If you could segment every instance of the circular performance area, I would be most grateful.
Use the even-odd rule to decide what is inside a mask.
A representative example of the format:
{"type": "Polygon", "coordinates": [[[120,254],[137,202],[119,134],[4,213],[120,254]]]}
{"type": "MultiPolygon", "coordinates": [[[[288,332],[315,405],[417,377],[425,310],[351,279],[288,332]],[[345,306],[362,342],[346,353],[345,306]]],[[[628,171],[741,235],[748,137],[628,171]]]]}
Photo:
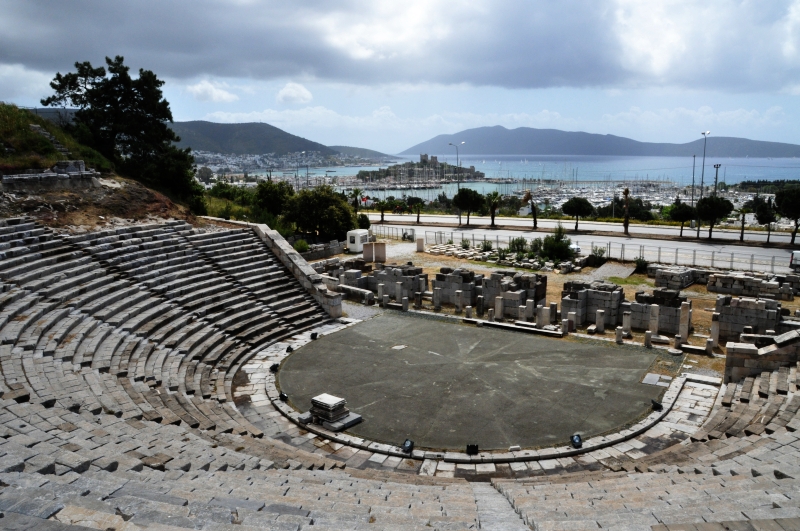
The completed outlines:
{"type": "Polygon", "coordinates": [[[283,363],[278,375],[279,388],[288,395],[290,404],[299,411],[308,411],[313,396],[326,393],[347,399],[347,408],[363,416],[363,422],[348,429],[346,433],[377,442],[398,444],[409,437],[419,448],[463,451],[466,444],[478,444],[481,450],[507,450],[511,445],[532,448],[563,444],[576,432],[585,438],[622,429],[650,411],[651,399],[657,399],[664,388],[640,383],[656,356],[653,350],[592,340],[559,340],[517,332],[445,322],[423,317],[384,314],[313,341],[295,351],[283,363]]]}

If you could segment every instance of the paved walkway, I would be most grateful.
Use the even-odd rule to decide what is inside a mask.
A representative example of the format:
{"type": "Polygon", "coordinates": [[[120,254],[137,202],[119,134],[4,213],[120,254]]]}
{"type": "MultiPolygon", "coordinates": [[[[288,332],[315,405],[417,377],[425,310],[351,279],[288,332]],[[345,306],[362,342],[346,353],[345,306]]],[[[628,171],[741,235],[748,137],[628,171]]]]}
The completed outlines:
{"type": "Polygon", "coordinates": [[[501,494],[489,483],[480,483],[476,482],[471,484],[475,497],[480,523],[480,529],[492,531],[528,531],[531,529],[524,524],[521,518],[514,510],[506,498],[501,494]]]}

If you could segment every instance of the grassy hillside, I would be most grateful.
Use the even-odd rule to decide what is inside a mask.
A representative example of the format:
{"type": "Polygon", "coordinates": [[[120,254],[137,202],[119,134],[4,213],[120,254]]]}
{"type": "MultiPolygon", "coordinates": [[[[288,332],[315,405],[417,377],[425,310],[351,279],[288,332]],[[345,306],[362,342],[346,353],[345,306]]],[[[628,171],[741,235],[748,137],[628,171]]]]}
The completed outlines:
{"type": "Polygon", "coordinates": [[[395,157],[373,150],[347,146],[327,146],[334,150],[345,155],[351,156],[355,156],[367,159],[377,159],[390,158],[394,159],[395,157]]]}
{"type": "Polygon", "coordinates": [[[94,150],[81,144],[53,123],[24,109],[12,105],[0,103],[0,170],[1,174],[13,174],[29,169],[44,169],[53,166],[57,161],[65,159],[54,147],[48,139],[30,128],[30,124],[36,124],[44,128],[72,153],[72,159],[82,159],[90,167],[102,172],[112,171],[113,166],[107,159],[94,150]]]}
{"type": "Polygon", "coordinates": [[[229,124],[215,123],[204,121],[189,121],[170,124],[171,128],[181,137],[181,141],[176,145],[180,147],[190,147],[194,150],[198,150],[229,154],[259,154],[274,153],[281,155],[288,153],[304,151],[316,151],[326,155],[333,155],[335,151],[321,144],[291,134],[265,123],[249,123],[229,124]]]}

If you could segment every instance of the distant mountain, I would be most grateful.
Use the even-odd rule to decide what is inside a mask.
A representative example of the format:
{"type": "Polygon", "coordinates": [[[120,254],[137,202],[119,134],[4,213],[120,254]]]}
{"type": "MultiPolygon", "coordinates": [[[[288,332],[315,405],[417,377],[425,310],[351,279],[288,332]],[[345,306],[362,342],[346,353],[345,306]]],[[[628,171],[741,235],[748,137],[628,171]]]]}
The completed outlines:
{"type": "Polygon", "coordinates": [[[170,126],[182,140],[177,145],[181,147],[190,147],[194,150],[198,150],[229,154],[259,154],[274,153],[281,155],[292,152],[309,151],[316,151],[326,155],[334,155],[335,151],[321,144],[293,135],[273,126],[263,123],[248,123],[226,124],[203,121],[174,122],[170,126]]]}
{"type": "MultiPolygon", "coordinates": [[[[703,155],[703,138],[683,144],[641,142],[618,136],[522,127],[510,130],[500,126],[469,129],[452,135],[440,135],[403,151],[400,155],[414,155],[422,153],[437,154],[449,153],[454,150],[448,143],[466,142],[458,148],[461,155],[599,155],[622,156],[682,156],[703,155]]],[[[714,157],[742,157],[775,158],[800,157],[800,145],[761,141],[730,137],[715,137],[708,136],[706,156],[714,157]]]]}
{"type": "Polygon", "coordinates": [[[391,159],[396,159],[396,157],[372,150],[363,148],[344,146],[327,146],[331,149],[348,156],[359,157],[366,159],[382,159],[386,158],[391,159]]]}

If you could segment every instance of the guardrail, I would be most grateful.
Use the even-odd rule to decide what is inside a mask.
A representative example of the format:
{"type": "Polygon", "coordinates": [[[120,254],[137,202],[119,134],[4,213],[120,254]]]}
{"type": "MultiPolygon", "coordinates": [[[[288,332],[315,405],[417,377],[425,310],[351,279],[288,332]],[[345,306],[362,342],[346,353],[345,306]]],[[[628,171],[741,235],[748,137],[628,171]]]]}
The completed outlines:
{"type": "MultiPolygon", "coordinates": [[[[732,270],[751,271],[760,271],[774,273],[791,273],[788,263],[782,263],[781,259],[774,256],[764,256],[753,254],[726,252],[632,244],[614,243],[606,241],[580,240],[573,240],[574,243],[581,247],[583,256],[590,254],[594,248],[604,248],[606,257],[626,261],[632,261],[639,257],[653,263],[732,270]]],[[[467,239],[473,247],[479,247],[483,241],[490,241],[495,249],[509,244],[509,237],[492,234],[470,232],[464,234],[442,231],[425,231],[425,245],[453,243],[457,245],[467,239]]],[[[533,239],[525,238],[529,243],[533,239]]]]}

